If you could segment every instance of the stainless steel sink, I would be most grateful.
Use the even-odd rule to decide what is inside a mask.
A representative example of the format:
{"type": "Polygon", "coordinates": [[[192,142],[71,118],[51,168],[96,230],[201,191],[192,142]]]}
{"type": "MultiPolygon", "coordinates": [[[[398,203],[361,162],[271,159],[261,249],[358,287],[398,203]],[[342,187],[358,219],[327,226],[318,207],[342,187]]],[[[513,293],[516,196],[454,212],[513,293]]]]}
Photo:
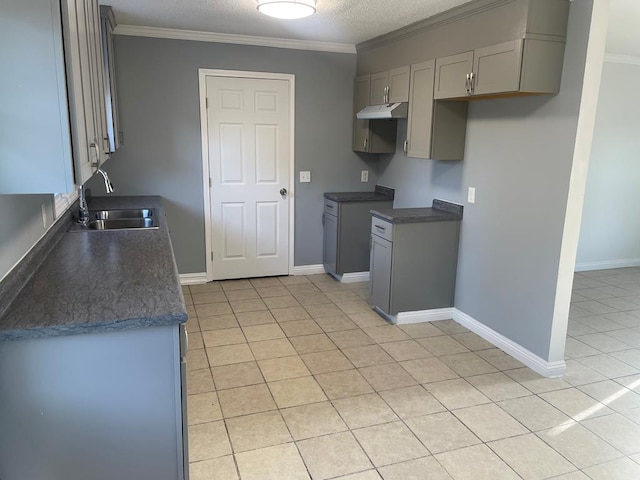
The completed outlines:
{"type": "Polygon", "coordinates": [[[140,229],[157,229],[158,227],[154,218],[147,217],[145,218],[124,218],[103,220],[99,219],[94,220],[89,223],[89,228],[95,230],[117,230],[140,229]]]}
{"type": "Polygon", "coordinates": [[[153,210],[149,209],[121,209],[119,210],[103,210],[92,212],[94,214],[90,217],[100,220],[109,220],[128,219],[153,218],[153,210]]]}

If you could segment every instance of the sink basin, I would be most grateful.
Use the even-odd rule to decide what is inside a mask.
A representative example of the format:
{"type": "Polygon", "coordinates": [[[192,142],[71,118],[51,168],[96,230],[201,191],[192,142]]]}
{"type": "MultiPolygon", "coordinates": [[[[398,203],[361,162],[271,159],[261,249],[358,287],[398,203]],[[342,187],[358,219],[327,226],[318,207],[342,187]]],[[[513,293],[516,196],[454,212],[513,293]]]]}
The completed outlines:
{"type": "Polygon", "coordinates": [[[149,209],[123,209],[119,210],[102,210],[93,212],[92,217],[98,220],[109,220],[128,219],[132,219],[151,218],[153,215],[153,210],[149,209]]]}
{"type": "Polygon", "coordinates": [[[145,218],[124,218],[103,220],[99,219],[94,220],[89,224],[89,228],[95,230],[116,230],[139,229],[157,229],[158,227],[153,218],[147,217],[145,218]]]}

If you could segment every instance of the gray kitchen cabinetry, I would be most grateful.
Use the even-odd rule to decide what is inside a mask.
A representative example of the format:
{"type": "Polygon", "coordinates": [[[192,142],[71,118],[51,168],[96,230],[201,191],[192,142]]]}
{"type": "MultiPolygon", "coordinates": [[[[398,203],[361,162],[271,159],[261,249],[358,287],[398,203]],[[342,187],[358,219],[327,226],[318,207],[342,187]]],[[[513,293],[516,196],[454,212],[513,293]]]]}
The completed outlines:
{"type": "Polygon", "coordinates": [[[353,116],[354,120],[353,129],[353,151],[357,152],[374,153],[391,153],[395,152],[396,146],[396,137],[397,125],[395,120],[358,120],[355,115],[361,110],[369,105],[371,86],[371,75],[364,75],[356,77],[354,85],[354,107],[353,116]]]}
{"type": "Polygon", "coordinates": [[[111,6],[101,5],[100,10],[102,33],[102,46],[104,66],[103,72],[104,76],[105,94],[106,115],[109,149],[111,153],[115,152],[123,142],[123,133],[121,129],[118,105],[118,92],[117,88],[115,68],[114,30],[116,26],[115,18],[111,6]]]}
{"type": "Polygon", "coordinates": [[[374,211],[371,223],[370,279],[370,304],[390,319],[402,312],[411,312],[452,307],[454,299],[460,224],[460,218],[450,214],[441,213],[436,209],[392,209],[374,211]],[[391,213],[392,218],[397,211],[426,212],[425,217],[406,221],[402,218],[389,220],[375,216],[379,213],[391,213]]]}
{"type": "Polygon", "coordinates": [[[435,59],[421,63],[412,65],[410,72],[410,92],[408,118],[407,139],[404,150],[409,157],[440,160],[461,160],[464,156],[464,151],[468,106],[467,102],[442,101],[434,102],[435,59]]]}
{"type": "Polygon", "coordinates": [[[0,5],[0,16],[2,23],[0,30],[0,63],[3,67],[3,73],[0,77],[0,122],[3,126],[0,130],[0,194],[27,193],[62,193],[74,190],[76,184],[84,183],[96,170],[97,165],[108,158],[104,87],[99,11],[97,0],[4,0],[0,5]]]}
{"type": "Polygon", "coordinates": [[[371,75],[371,90],[370,94],[369,105],[378,105],[390,103],[399,103],[408,102],[409,96],[409,90],[410,66],[404,66],[387,71],[374,74],[371,75]]]}
{"type": "Polygon", "coordinates": [[[435,99],[446,99],[509,94],[550,94],[559,92],[563,62],[565,42],[530,39],[518,39],[459,54],[436,59],[435,99]]]}
{"type": "Polygon", "coordinates": [[[324,241],[323,252],[323,261],[326,272],[338,277],[348,273],[369,272],[369,250],[370,210],[376,208],[390,208],[393,203],[393,199],[371,201],[337,202],[325,198],[323,220],[324,241]]]}

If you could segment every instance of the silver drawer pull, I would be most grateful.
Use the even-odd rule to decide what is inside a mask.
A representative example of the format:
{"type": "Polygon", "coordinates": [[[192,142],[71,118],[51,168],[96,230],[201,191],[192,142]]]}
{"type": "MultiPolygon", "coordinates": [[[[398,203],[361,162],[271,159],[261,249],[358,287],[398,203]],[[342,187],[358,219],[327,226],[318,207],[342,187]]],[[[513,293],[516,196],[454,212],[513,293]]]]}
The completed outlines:
{"type": "Polygon", "coordinates": [[[382,227],[378,225],[375,225],[376,228],[382,231],[386,231],[386,228],[382,227]]]}
{"type": "Polygon", "coordinates": [[[331,205],[327,205],[329,204],[325,205],[327,208],[331,209],[335,208],[331,205]]]}

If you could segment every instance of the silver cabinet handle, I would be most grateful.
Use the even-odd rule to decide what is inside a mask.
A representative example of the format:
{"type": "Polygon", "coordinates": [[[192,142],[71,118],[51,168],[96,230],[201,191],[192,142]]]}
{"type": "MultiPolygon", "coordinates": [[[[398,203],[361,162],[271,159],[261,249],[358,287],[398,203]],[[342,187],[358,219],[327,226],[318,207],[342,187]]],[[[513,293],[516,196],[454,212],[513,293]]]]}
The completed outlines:
{"type": "Polygon", "coordinates": [[[375,225],[376,228],[383,232],[386,231],[386,228],[382,227],[378,225],[375,225]]]}
{"type": "Polygon", "coordinates": [[[100,148],[96,141],[95,142],[90,144],[90,148],[94,148],[95,150],[96,158],[96,162],[92,162],[92,167],[99,168],[100,168],[100,148]]]}
{"type": "Polygon", "coordinates": [[[368,140],[366,137],[364,140],[364,150],[367,151],[368,144],[368,140]]]}
{"type": "Polygon", "coordinates": [[[390,88],[388,85],[386,88],[386,99],[385,103],[387,103],[389,102],[390,94],[390,88]]]}
{"type": "Polygon", "coordinates": [[[465,84],[466,90],[467,95],[470,95],[470,74],[467,74],[466,76],[466,80],[465,84]]]}
{"type": "Polygon", "coordinates": [[[473,94],[475,89],[475,85],[476,75],[473,71],[470,75],[470,94],[473,94]]]}
{"type": "Polygon", "coordinates": [[[408,147],[409,143],[408,139],[404,141],[404,145],[403,149],[405,154],[409,153],[408,152],[408,147]]]}

